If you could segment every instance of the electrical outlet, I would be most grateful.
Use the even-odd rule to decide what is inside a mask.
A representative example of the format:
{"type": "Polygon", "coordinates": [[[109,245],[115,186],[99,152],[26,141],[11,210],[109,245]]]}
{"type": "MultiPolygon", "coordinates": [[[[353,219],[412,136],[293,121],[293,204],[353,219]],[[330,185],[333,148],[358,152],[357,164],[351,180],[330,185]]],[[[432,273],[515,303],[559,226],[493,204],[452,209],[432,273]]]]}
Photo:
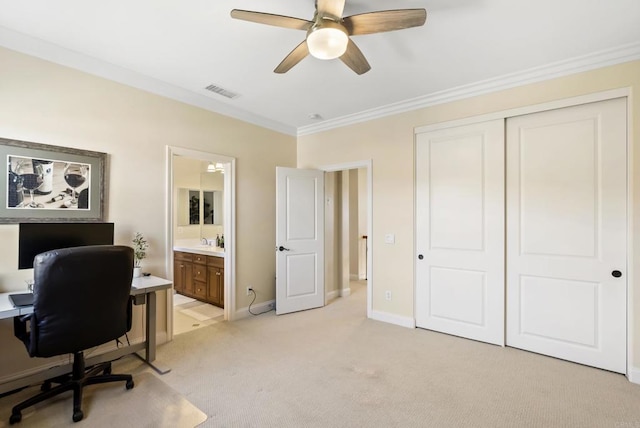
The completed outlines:
{"type": "Polygon", "coordinates": [[[250,285],[249,287],[247,287],[246,291],[246,295],[249,296],[252,294],[253,289],[250,285]]]}
{"type": "Polygon", "coordinates": [[[389,301],[392,300],[392,292],[388,290],[386,291],[385,292],[385,300],[389,301]]]}

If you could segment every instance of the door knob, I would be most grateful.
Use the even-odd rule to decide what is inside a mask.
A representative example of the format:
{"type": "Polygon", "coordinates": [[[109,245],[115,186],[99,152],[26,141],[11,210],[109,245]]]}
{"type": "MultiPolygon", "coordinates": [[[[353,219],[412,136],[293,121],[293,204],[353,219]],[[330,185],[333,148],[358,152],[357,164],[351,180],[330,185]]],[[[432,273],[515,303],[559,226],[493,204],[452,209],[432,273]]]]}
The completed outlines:
{"type": "Polygon", "coordinates": [[[282,246],[279,246],[278,249],[278,251],[289,251],[291,250],[282,246]]]}
{"type": "Polygon", "coordinates": [[[611,273],[613,277],[618,278],[622,276],[622,275],[621,271],[617,270],[613,270],[615,271],[611,271],[613,272],[611,273]]]}
{"type": "Polygon", "coordinates": [[[418,257],[419,260],[423,260],[424,258],[425,257],[421,254],[419,254],[418,257]]]}

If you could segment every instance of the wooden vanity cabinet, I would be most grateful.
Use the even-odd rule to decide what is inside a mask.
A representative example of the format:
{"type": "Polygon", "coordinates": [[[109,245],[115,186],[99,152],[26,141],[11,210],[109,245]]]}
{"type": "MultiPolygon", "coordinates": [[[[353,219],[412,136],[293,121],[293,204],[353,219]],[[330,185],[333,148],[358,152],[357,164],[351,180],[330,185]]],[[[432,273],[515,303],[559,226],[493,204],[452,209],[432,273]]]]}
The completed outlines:
{"type": "Polygon", "coordinates": [[[174,288],[178,293],[224,308],[224,258],[176,251],[174,254],[174,288]]]}

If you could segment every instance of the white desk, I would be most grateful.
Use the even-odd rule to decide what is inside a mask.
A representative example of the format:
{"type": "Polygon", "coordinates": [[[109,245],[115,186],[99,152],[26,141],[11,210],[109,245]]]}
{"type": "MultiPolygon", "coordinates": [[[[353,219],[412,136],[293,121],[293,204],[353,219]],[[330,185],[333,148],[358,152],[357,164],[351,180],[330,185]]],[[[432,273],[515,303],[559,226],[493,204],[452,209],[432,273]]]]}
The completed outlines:
{"type": "MultiPolygon", "coordinates": [[[[171,369],[159,367],[158,363],[154,363],[156,356],[156,291],[171,289],[172,282],[166,279],[152,276],[145,277],[134,278],[132,282],[131,295],[135,297],[134,305],[138,305],[146,303],[145,314],[146,321],[145,338],[143,342],[124,347],[91,357],[86,359],[86,366],[94,365],[103,362],[114,360],[124,355],[134,354],[141,359],[159,373],[166,374],[171,369]],[[145,352],[143,358],[138,352],[142,350],[145,352]]],[[[71,363],[39,372],[16,380],[0,384],[0,393],[2,393],[71,372],[71,363]]],[[[33,312],[33,307],[14,308],[9,299],[9,295],[19,293],[20,291],[0,293],[0,319],[12,318],[16,316],[29,314],[33,312]]]]}

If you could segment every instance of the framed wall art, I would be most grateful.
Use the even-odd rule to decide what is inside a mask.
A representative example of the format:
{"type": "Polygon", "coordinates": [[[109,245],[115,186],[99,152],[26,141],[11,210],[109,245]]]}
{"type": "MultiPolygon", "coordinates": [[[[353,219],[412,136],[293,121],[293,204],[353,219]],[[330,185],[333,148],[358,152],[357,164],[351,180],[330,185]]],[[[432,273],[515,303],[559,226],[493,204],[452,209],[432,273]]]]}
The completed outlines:
{"type": "Polygon", "coordinates": [[[0,157],[2,161],[0,177],[0,223],[41,222],[99,222],[104,220],[105,174],[106,153],[0,138],[0,157]]]}

